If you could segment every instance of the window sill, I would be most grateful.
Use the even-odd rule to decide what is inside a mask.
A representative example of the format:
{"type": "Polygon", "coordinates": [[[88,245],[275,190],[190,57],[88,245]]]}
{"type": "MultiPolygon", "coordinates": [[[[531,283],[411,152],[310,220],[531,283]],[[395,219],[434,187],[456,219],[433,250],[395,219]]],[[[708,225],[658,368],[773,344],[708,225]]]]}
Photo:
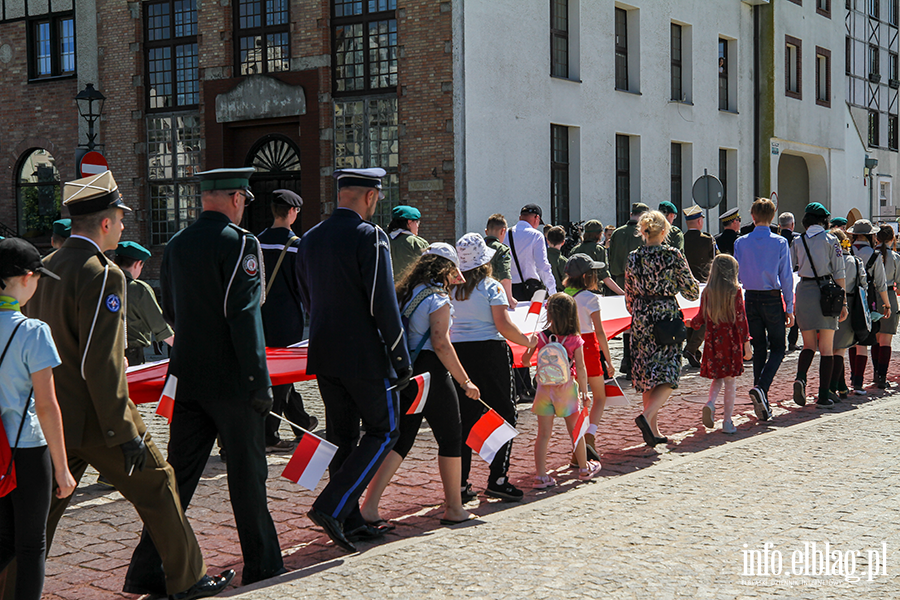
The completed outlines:
{"type": "Polygon", "coordinates": [[[552,79],[574,83],[580,84],[584,82],[580,79],[565,77],[556,76],[551,74],[550,76],[551,78],[552,79]]]}
{"type": "Polygon", "coordinates": [[[668,99],[668,104],[677,104],[689,106],[695,105],[691,102],[672,99],[670,99],[669,101],[668,99]]]}
{"type": "Polygon", "coordinates": [[[77,77],[77,73],[67,74],[62,75],[50,76],[44,77],[32,78],[28,80],[28,84],[34,83],[51,82],[64,80],[73,79],[77,77]]]}
{"type": "Polygon", "coordinates": [[[738,115],[740,114],[737,110],[723,109],[719,108],[721,109],[718,109],[720,113],[722,113],[734,115],[738,115]]]}
{"type": "Polygon", "coordinates": [[[642,95],[641,92],[632,91],[627,89],[615,88],[615,91],[633,95],[640,96],[642,95]]]}
{"type": "Polygon", "coordinates": [[[816,99],[816,104],[823,107],[827,108],[831,108],[831,104],[830,101],[826,101],[818,99],[816,99]]]}

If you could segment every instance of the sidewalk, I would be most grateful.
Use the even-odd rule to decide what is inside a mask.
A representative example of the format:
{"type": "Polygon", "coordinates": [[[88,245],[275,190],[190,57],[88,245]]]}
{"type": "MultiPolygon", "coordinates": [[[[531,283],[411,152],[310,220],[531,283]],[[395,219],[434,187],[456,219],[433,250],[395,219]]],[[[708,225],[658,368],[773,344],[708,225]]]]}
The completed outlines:
{"type": "MultiPolygon", "coordinates": [[[[626,386],[631,405],[607,409],[597,437],[605,468],[599,482],[583,485],[568,466],[570,451],[562,422],[558,423],[548,462],[562,485],[549,491],[532,491],[535,417],[521,405],[510,473],[512,482],[526,491],[524,507],[480,498],[466,506],[488,522],[452,533],[438,524],[442,492],[437,470],[436,447],[429,429],[423,427],[417,443],[384,496],[381,516],[396,521],[399,527],[378,544],[362,544],[363,554],[349,558],[304,516],[316,496],[279,476],[290,455],[269,456],[269,506],[278,530],[287,568],[293,571],[322,573],[299,580],[295,588],[267,587],[249,598],[304,597],[317,585],[354,589],[342,574],[358,568],[364,572],[354,597],[401,597],[436,594],[472,597],[526,597],[512,578],[503,583],[473,576],[480,568],[503,578],[530,564],[541,576],[524,587],[551,586],[533,597],[556,597],[571,582],[560,575],[562,565],[570,565],[575,578],[592,578],[583,593],[617,593],[624,597],[677,597],[699,579],[665,580],[668,587],[631,594],[634,585],[655,570],[664,573],[676,566],[712,573],[709,561],[690,557],[717,547],[722,561],[748,543],[752,549],[763,532],[784,532],[801,525],[790,518],[824,527],[834,516],[827,506],[839,506],[845,521],[869,512],[877,524],[864,530],[881,535],[893,534],[892,523],[868,501],[844,507],[848,498],[864,498],[863,492],[846,484],[876,486],[882,494],[893,480],[878,471],[893,462],[897,452],[884,444],[884,437],[895,438],[900,411],[897,389],[846,402],[829,411],[797,407],[790,399],[797,353],[788,356],[770,393],[775,416],[769,423],[758,423],[746,392],[752,383],[752,373],[739,378],[734,437],[721,433],[721,398],[715,430],[707,432],[700,422],[700,411],[707,397],[708,381],[686,368],[680,387],[660,414],[660,429],[671,438],[670,445],[647,449],[633,420],[640,410],[640,396],[626,386]],[[387,581],[405,563],[409,569],[397,591],[364,586],[366,581],[387,581]],[[786,522],[772,530],[767,514],[774,509],[786,522]],[[846,464],[855,455],[863,467],[861,480],[846,464]],[[576,550],[571,556],[540,557],[565,548],[576,550]],[[688,525],[673,528],[664,525],[676,517],[688,525]],[[464,557],[441,554],[466,546],[464,557]],[[798,479],[809,473],[816,475],[801,488],[798,479]],[[584,553],[587,538],[597,552],[584,553]],[[426,587],[446,579],[449,587],[426,587]],[[404,586],[421,582],[419,593],[404,586]],[[741,537],[728,529],[747,527],[741,537]],[[837,494],[838,502],[816,500],[837,494]],[[545,534],[555,535],[552,545],[544,542],[545,534]],[[592,522],[599,530],[586,536],[592,522]],[[761,482],[772,482],[762,494],[761,482]],[[384,559],[391,567],[377,568],[384,559]],[[502,537],[517,536],[511,544],[502,537]],[[514,561],[517,570],[505,572],[514,561]]],[[[89,471],[63,519],[47,563],[46,599],[136,598],[120,592],[125,571],[142,526],[133,508],[116,492],[95,486],[89,471]]],[[[188,513],[211,572],[241,567],[241,556],[227,492],[224,464],[213,454],[188,513]]],[[[300,385],[308,409],[322,420],[324,411],[313,381],[300,385]]],[[[153,406],[141,409],[158,445],[165,446],[167,429],[162,419],[151,417],[153,406]]],[[[471,482],[479,491],[484,489],[488,466],[475,457],[471,482]]],[[[890,379],[900,379],[900,364],[894,361],[890,379]]],[[[817,360],[810,371],[811,391],[817,378],[817,360]]],[[[743,587],[740,596],[762,591],[743,587]]]]}

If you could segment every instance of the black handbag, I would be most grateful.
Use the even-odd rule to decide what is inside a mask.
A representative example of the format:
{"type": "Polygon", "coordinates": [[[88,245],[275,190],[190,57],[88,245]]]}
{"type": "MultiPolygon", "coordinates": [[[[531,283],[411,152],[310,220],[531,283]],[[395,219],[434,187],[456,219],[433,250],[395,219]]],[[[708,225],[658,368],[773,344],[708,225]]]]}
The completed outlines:
{"type": "Polygon", "coordinates": [[[529,300],[532,298],[535,292],[547,289],[539,279],[524,279],[519,263],[516,252],[512,230],[509,230],[508,235],[510,243],[511,252],[520,278],[524,287],[525,294],[529,300]]]}
{"type": "Polygon", "coordinates": [[[657,343],[661,345],[672,345],[679,344],[685,341],[687,336],[686,327],[683,318],[683,314],[679,311],[682,315],[682,319],[667,319],[656,321],[653,328],[655,338],[657,343]]]}
{"type": "Polygon", "coordinates": [[[845,294],[844,289],[838,286],[831,275],[819,277],[806,240],[807,236],[805,233],[801,238],[808,256],[816,280],[820,290],[820,306],[823,316],[828,317],[839,317],[844,306],[845,294]]]}

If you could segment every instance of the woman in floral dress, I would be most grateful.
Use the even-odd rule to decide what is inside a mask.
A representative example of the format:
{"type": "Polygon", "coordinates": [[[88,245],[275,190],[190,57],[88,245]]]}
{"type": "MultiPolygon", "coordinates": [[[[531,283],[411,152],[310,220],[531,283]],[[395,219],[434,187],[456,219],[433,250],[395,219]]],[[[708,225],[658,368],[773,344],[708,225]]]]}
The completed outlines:
{"type": "Polygon", "coordinates": [[[681,368],[681,344],[663,345],[657,343],[654,333],[654,325],[657,321],[683,318],[675,296],[680,293],[690,301],[699,298],[699,283],[695,280],[683,255],[677,249],[663,244],[671,229],[668,221],[658,210],[644,213],[638,224],[638,229],[646,244],[628,255],[625,276],[625,291],[626,307],[632,315],[632,382],[636,390],[642,391],[644,411],[635,420],[648,446],[652,447],[660,443],[667,443],[668,439],[660,434],[657,422],[658,412],[678,385],[681,368]]]}

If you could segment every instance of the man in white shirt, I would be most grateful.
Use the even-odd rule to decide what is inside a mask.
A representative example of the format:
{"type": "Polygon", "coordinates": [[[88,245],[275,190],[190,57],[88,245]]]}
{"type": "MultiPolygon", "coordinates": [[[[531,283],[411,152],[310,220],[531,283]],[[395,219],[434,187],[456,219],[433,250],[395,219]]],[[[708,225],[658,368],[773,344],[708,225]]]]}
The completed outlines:
{"type": "MultiPolygon", "coordinates": [[[[521,209],[518,223],[507,231],[503,241],[510,249],[512,257],[511,274],[513,296],[517,301],[529,302],[535,289],[546,288],[548,296],[557,292],[556,285],[547,255],[547,249],[544,235],[536,228],[542,224],[542,210],[537,204],[527,204],[521,209]]],[[[515,368],[515,387],[519,402],[532,402],[535,391],[528,368],[515,368]]]]}

